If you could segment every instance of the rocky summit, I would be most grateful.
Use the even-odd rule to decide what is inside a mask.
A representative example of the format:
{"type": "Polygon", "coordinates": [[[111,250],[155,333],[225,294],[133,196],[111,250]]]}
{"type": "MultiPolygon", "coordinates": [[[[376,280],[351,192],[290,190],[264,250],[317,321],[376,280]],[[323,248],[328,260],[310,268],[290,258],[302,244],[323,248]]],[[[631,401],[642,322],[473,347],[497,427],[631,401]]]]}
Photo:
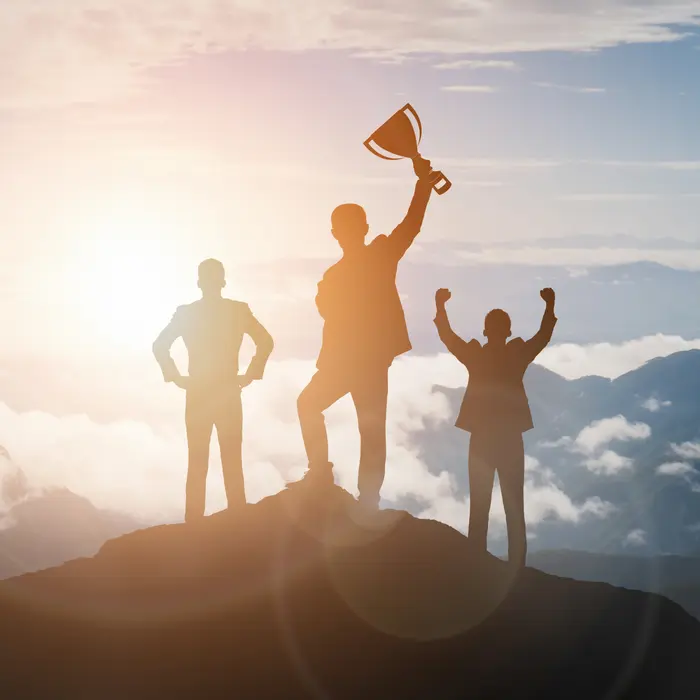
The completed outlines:
{"type": "Polygon", "coordinates": [[[396,511],[368,512],[338,486],[321,493],[301,484],[238,511],[218,513],[197,523],[148,528],[107,542],[96,556],[0,583],[0,606],[3,697],[69,699],[178,698],[500,698],[612,699],[645,698],[700,698],[700,623],[675,604],[658,595],[558,577],[527,568],[517,576],[499,559],[473,551],[467,538],[451,527],[396,511]]]}

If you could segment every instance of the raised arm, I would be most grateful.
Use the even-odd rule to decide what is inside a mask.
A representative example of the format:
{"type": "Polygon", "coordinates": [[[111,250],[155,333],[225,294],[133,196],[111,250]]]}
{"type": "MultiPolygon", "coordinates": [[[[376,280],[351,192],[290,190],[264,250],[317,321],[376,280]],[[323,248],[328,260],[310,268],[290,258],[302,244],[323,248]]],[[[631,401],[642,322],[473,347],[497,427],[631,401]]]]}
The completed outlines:
{"type": "Polygon", "coordinates": [[[396,257],[400,259],[406,252],[420,232],[428,205],[433,189],[433,185],[442,175],[432,172],[430,161],[421,158],[414,161],[414,171],[418,178],[411,203],[404,219],[394,230],[389,237],[390,244],[396,257]]]}
{"type": "Polygon", "coordinates": [[[554,312],[555,304],[555,293],[553,289],[548,288],[541,290],[540,295],[546,304],[540,327],[537,333],[525,343],[525,359],[529,365],[550,342],[557,320],[554,312]]]}
{"type": "Polygon", "coordinates": [[[246,334],[250,336],[256,346],[256,352],[245,374],[241,379],[241,387],[247,386],[254,381],[262,379],[267,362],[274,348],[274,342],[272,336],[256,318],[252,313],[250,309],[246,305],[246,314],[244,328],[246,334]]]}
{"type": "Polygon", "coordinates": [[[152,347],[156,359],[161,369],[165,381],[175,383],[181,385],[183,378],[170,354],[171,348],[176,339],[182,335],[182,313],[179,308],[173,316],[170,322],[161,332],[152,347]]]}
{"type": "Polygon", "coordinates": [[[474,355],[474,353],[480,345],[475,339],[467,343],[453,331],[450,325],[446,309],[446,303],[451,297],[451,292],[446,289],[438,289],[435,296],[436,306],[436,315],[434,321],[438,331],[439,336],[446,348],[461,362],[468,368],[474,355]]]}

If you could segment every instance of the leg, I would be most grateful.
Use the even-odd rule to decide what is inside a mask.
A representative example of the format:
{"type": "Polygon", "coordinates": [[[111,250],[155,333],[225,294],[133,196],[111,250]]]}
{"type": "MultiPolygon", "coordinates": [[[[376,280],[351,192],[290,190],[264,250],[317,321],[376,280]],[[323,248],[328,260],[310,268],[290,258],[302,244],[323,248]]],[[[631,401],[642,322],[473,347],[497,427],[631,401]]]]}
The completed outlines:
{"type": "Polygon", "coordinates": [[[525,566],[527,550],[527,535],[524,508],[524,447],[521,433],[502,436],[503,459],[499,463],[498,471],[506,517],[508,540],[508,551],[509,563],[514,567],[519,569],[525,566]]]}
{"type": "Polygon", "coordinates": [[[489,516],[495,471],[495,464],[492,453],[492,442],[487,435],[477,433],[472,434],[470,439],[469,456],[470,508],[468,537],[471,545],[476,552],[487,552],[487,539],[489,516]]]}
{"type": "Polygon", "coordinates": [[[185,520],[189,522],[203,517],[205,512],[206,480],[208,468],[209,451],[213,422],[208,397],[188,391],[186,401],[186,427],[188,446],[188,468],[186,490],[186,497],[185,520]]]}
{"type": "Polygon", "coordinates": [[[319,371],[312,378],[310,382],[300,395],[297,402],[299,419],[310,470],[317,469],[323,470],[329,467],[328,439],[323,412],[348,392],[348,388],[339,375],[325,371],[319,371]]]}
{"type": "Polygon", "coordinates": [[[217,399],[215,422],[220,449],[223,475],[226,494],[229,509],[245,505],[246,501],[242,461],[242,406],[240,389],[236,387],[227,387],[217,399]]]}
{"type": "Polygon", "coordinates": [[[361,443],[358,483],[361,501],[376,508],[379,504],[381,488],[385,477],[386,455],[386,428],[388,385],[388,367],[382,367],[377,371],[372,371],[365,374],[356,382],[351,391],[357,414],[361,443]]]}

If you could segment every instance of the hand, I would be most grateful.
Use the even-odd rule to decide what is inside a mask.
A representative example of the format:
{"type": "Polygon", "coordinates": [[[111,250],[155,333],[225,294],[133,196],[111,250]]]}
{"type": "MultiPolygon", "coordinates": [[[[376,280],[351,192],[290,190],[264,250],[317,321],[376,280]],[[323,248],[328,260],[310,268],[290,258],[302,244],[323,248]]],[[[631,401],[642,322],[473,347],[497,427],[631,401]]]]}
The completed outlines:
{"type": "Polygon", "coordinates": [[[190,376],[185,376],[180,375],[172,380],[175,385],[184,390],[187,390],[190,385],[190,376]]]}
{"type": "Polygon", "coordinates": [[[413,160],[414,171],[419,180],[428,180],[433,172],[431,167],[431,163],[430,161],[419,156],[413,160]]]}
{"type": "Polygon", "coordinates": [[[540,291],[540,295],[547,305],[554,305],[555,301],[555,291],[551,288],[545,288],[540,291]]]}
{"type": "Polygon", "coordinates": [[[444,308],[445,304],[451,299],[451,294],[450,290],[443,288],[436,290],[435,298],[436,306],[439,308],[444,308]]]}
{"type": "Polygon", "coordinates": [[[241,389],[243,389],[249,386],[255,380],[247,374],[240,376],[238,378],[239,385],[241,389]]]}

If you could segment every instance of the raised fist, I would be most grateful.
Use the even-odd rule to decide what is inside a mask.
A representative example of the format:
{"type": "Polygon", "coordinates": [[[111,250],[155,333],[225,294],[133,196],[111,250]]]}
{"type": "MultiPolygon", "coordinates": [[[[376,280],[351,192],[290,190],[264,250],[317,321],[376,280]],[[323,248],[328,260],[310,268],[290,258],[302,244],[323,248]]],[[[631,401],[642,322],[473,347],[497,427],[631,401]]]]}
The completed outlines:
{"type": "Polygon", "coordinates": [[[554,304],[555,300],[555,291],[551,288],[545,288],[540,291],[540,295],[543,300],[549,305],[554,304]]]}
{"type": "Polygon", "coordinates": [[[451,292],[447,289],[442,288],[437,290],[435,296],[436,305],[443,308],[447,301],[449,301],[451,297],[451,292]]]}

